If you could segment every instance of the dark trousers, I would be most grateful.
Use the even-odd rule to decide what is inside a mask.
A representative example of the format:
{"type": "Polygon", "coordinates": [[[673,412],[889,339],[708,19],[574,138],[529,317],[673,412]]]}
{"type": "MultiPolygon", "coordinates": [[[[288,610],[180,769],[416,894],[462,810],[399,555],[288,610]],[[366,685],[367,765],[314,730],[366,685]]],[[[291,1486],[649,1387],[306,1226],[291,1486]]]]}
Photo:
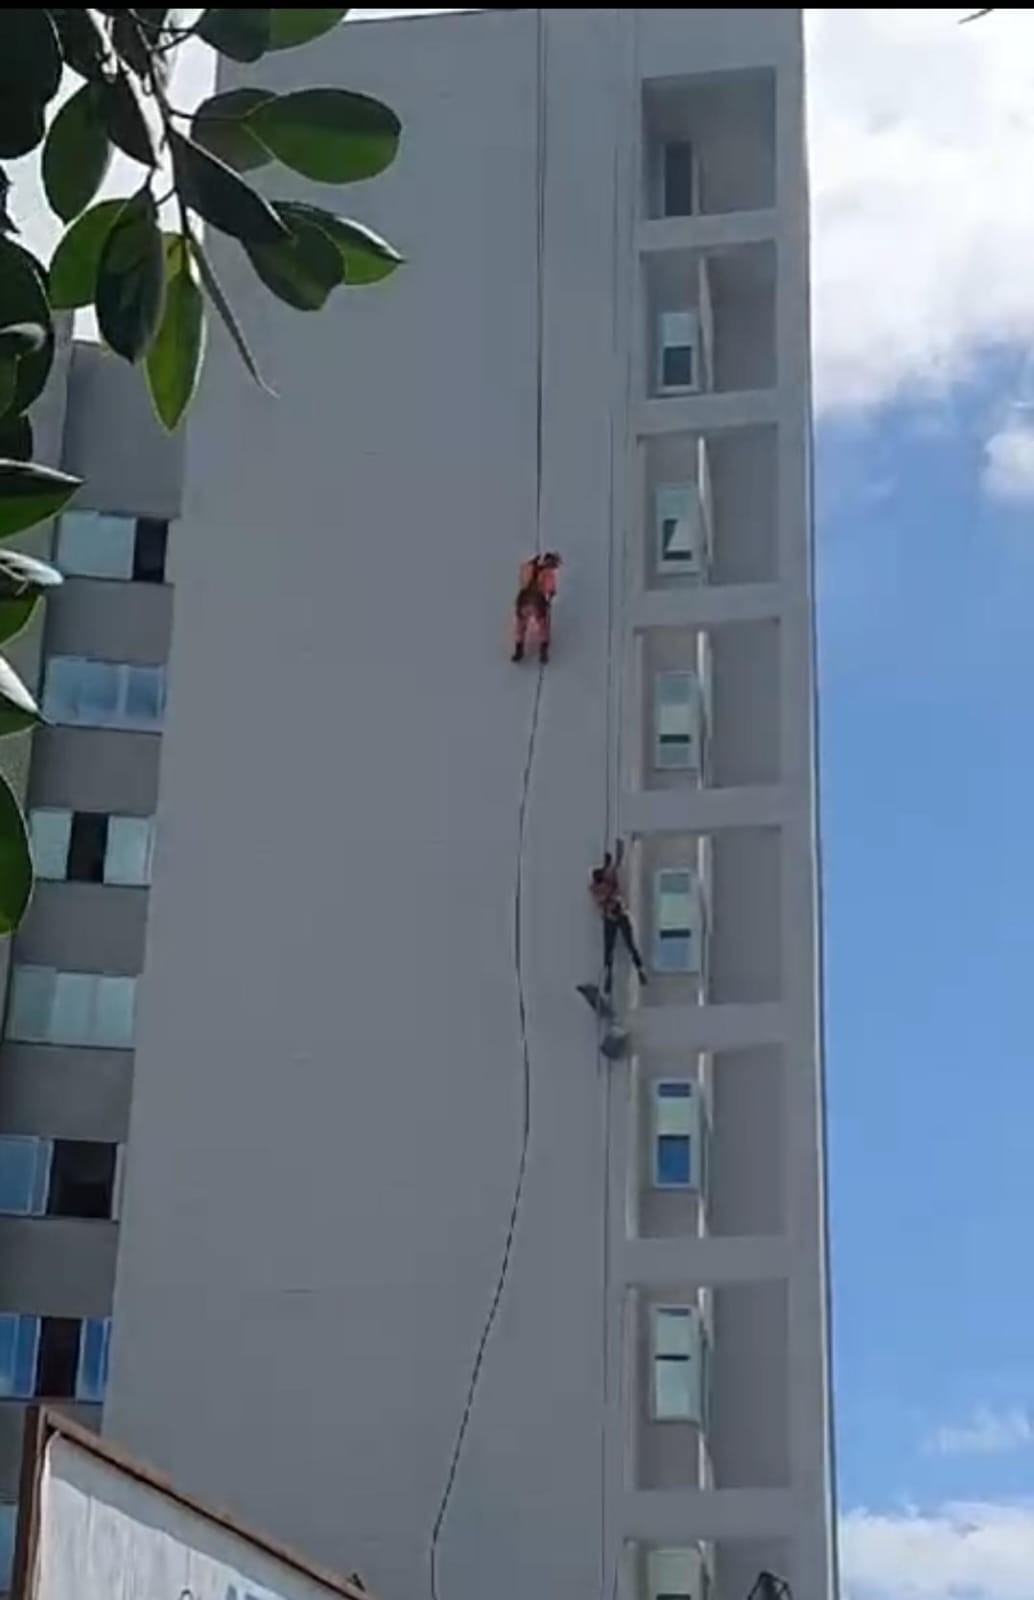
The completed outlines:
{"type": "Polygon", "coordinates": [[[604,986],[607,993],[612,989],[614,955],[619,934],[637,971],[642,969],[642,959],[636,944],[633,929],[627,912],[621,910],[615,913],[606,913],[603,917],[604,965],[604,986]]]}

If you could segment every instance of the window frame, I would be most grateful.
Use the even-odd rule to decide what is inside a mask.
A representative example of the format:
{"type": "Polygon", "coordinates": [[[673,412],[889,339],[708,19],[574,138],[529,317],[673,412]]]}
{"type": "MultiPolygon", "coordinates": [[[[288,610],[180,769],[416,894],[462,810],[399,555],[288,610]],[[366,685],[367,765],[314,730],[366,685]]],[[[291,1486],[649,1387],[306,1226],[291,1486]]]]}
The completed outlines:
{"type": "Polygon", "coordinates": [[[0,1203],[0,1217],[32,1217],[45,1215],[49,1198],[50,1180],[50,1166],[53,1150],[53,1140],[33,1135],[5,1134],[0,1137],[0,1163],[2,1163],[4,1146],[15,1144],[32,1146],[34,1159],[28,1203],[24,1206],[8,1207],[0,1203]]]}
{"type": "Polygon", "coordinates": [[[13,1043],[49,1046],[63,1048],[134,1049],[137,975],[112,973],[86,973],[56,968],[39,964],[13,962],[12,969],[4,1036],[13,1043]],[[50,983],[49,1002],[49,1026],[45,1035],[12,1031],[13,1004],[19,973],[48,974],[50,983]],[[53,1017],[61,977],[70,980],[92,979],[93,983],[89,1004],[90,1030],[88,1038],[53,1037],[53,1017]],[[99,1037],[96,1025],[103,985],[112,982],[132,984],[130,995],[130,1025],[127,1038],[99,1037]]]}
{"type": "Polygon", "coordinates": [[[151,882],[155,836],[155,816],[116,812],[96,812],[75,810],[70,808],[41,806],[31,808],[29,814],[29,832],[37,878],[47,882],[97,882],[108,886],[149,888],[151,882]],[[80,817],[102,817],[106,825],[105,845],[100,880],[69,875],[72,840],[76,819],[80,817]],[[135,878],[110,876],[113,841],[119,830],[119,824],[140,824],[146,829],[145,862],[145,876],[135,878]],[[66,819],[64,859],[64,869],[60,875],[41,870],[35,847],[37,819],[58,817],[66,819]]]}
{"type": "Polygon", "coordinates": [[[698,673],[691,669],[661,669],[653,675],[653,766],[657,773],[689,773],[699,776],[702,770],[703,734],[702,692],[698,673]],[[662,714],[664,709],[685,710],[688,729],[685,735],[666,735],[662,725],[662,714]],[[688,692],[682,702],[663,700],[662,685],[676,683],[686,684],[688,692]],[[674,753],[672,745],[665,747],[664,740],[677,737],[683,740],[685,747],[685,760],[669,759],[674,753]]]}
{"type": "Polygon", "coordinates": [[[702,1156],[700,1151],[701,1125],[698,1085],[690,1078],[663,1077],[653,1080],[651,1087],[651,1157],[652,1187],[661,1192],[698,1194],[702,1192],[702,1156]],[[688,1178],[683,1182],[662,1177],[660,1155],[661,1139],[666,1138],[684,1138],[687,1146],[688,1178]],[[661,1127],[661,1106],[666,1098],[671,1101],[684,1101],[687,1109],[687,1129],[685,1133],[665,1133],[661,1127]],[[663,1090],[686,1089],[686,1094],[664,1096],[663,1090]]]}
{"type": "Polygon", "coordinates": [[[703,970],[703,919],[700,897],[699,875],[692,866],[678,867],[658,867],[654,872],[651,964],[657,976],[700,978],[703,970]],[[686,926],[664,926],[660,917],[664,891],[663,880],[676,874],[689,879],[688,893],[690,913],[686,926]],[[684,938],[689,948],[689,965],[673,966],[661,958],[665,948],[665,939],[684,938]],[[694,938],[697,947],[694,959],[694,938]]]}
{"type": "Polygon", "coordinates": [[[164,585],[167,581],[169,518],[84,507],[67,511],[59,517],[55,546],[55,564],[67,578],[164,585]],[[119,570],[97,570],[103,563],[94,562],[93,567],[75,564],[75,532],[91,522],[117,524],[127,537],[126,547],[120,553],[120,561],[109,565],[119,570]],[[142,541],[150,539],[149,554],[160,554],[160,561],[147,563],[143,559],[142,541]]]}
{"type": "Polygon", "coordinates": [[[685,576],[702,582],[707,572],[705,527],[699,488],[694,482],[688,480],[683,482],[668,481],[655,484],[653,492],[655,555],[658,574],[685,576]],[[689,530],[690,551],[685,559],[670,556],[665,549],[665,522],[673,520],[672,511],[665,508],[665,498],[670,499],[677,495],[685,497],[686,504],[684,517],[675,516],[674,520],[684,520],[689,530]]]}
{"type": "Polygon", "coordinates": [[[666,1302],[651,1306],[650,1331],[650,1417],[652,1422],[660,1424],[688,1424],[702,1429],[704,1424],[704,1406],[702,1392],[702,1355],[703,1331],[698,1305],[666,1302]],[[662,1410],[659,1400],[659,1379],[662,1363],[682,1370],[686,1376],[687,1411],[670,1412],[662,1410]],[[659,1330],[664,1316],[680,1318],[686,1324],[688,1349],[685,1354],[660,1350],[659,1330]],[[695,1366],[697,1393],[694,1413],[693,1378],[695,1366]]]}
{"type": "Polygon", "coordinates": [[[660,396],[682,396],[702,393],[702,337],[699,311],[692,307],[662,309],[659,313],[656,334],[656,393],[660,396]],[[665,355],[668,350],[688,350],[692,352],[692,377],[689,383],[668,383],[665,378],[665,355]],[[674,340],[666,337],[666,325],[675,317],[687,319],[692,335],[687,339],[674,340]]]}
{"type": "MultiPolygon", "coordinates": [[[[163,728],[167,687],[166,665],[115,661],[97,657],[59,653],[47,656],[44,665],[42,706],[45,717],[56,726],[110,731],[160,734],[163,728]],[[60,669],[72,666],[94,669],[109,669],[114,675],[115,691],[113,712],[109,715],[89,719],[67,714],[72,696],[64,700],[60,709],[56,703],[57,692],[51,680],[51,670],[60,664],[60,669]],[[129,715],[126,710],[134,674],[153,674],[157,683],[158,716],[152,721],[129,715]]],[[[82,696],[82,688],[80,684],[77,705],[82,696]]]]}

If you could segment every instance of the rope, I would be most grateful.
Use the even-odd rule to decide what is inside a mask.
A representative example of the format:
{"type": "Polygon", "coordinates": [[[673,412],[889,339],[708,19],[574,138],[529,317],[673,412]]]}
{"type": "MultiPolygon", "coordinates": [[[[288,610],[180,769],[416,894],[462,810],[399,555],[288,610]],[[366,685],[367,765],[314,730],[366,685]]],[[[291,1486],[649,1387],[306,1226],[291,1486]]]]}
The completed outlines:
{"type": "MultiPolygon", "coordinates": [[[[518,842],[513,900],[514,964],[522,1063],[522,1119],[519,1160],[499,1270],[474,1357],[465,1400],[431,1536],[429,1551],[430,1600],[439,1600],[438,1559],[440,1542],[473,1413],[487,1349],[508,1279],[527,1170],[531,1131],[532,1081],[523,959],[524,875],[528,811],[544,679],[544,665],[539,660],[518,809],[518,842]]],[[[536,554],[542,555],[544,451],[544,262],[546,102],[546,36],[542,8],[536,11],[536,304],[535,511],[536,554]]]]}
{"type": "Polygon", "coordinates": [[[522,951],[524,862],[527,813],[544,679],[544,667],[539,664],[519,806],[517,867],[514,897],[514,960],[521,1042],[523,1111],[519,1163],[500,1266],[496,1282],[473,1362],[467,1393],[431,1538],[430,1553],[430,1589],[432,1600],[439,1600],[437,1580],[438,1549],[472,1415],[489,1340],[499,1310],[509,1271],[527,1169],[531,1124],[531,1073],[522,951]]]}

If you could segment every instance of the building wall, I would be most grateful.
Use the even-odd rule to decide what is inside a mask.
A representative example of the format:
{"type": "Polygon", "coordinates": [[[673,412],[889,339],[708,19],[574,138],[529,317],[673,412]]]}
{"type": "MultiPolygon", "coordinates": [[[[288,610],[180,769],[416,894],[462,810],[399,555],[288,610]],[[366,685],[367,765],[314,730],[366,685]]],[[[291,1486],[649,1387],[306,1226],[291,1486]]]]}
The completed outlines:
{"type": "MultiPolygon", "coordinates": [[[[509,665],[505,627],[517,567],[537,539],[565,554],[555,642],[536,727],[523,858],[522,947],[532,1104],[528,1173],[510,1272],[442,1540],[442,1593],[631,1594],[631,1546],[714,1541],[723,1598],[745,1593],[753,1550],[788,1572],[800,1600],[832,1595],[827,1446],[824,1251],[815,986],[806,296],[799,17],[795,11],[559,12],[501,12],[365,24],[245,74],[274,88],[317,77],[385,96],[407,128],[400,162],[344,202],[401,246],[410,263],[381,289],[335,297],[317,318],[286,311],[254,283],[235,247],[212,241],[216,263],[279,401],[252,386],[217,328],[190,428],[146,969],[142,983],[106,1431],[184,1482],[398,1599],[426,1594],[428,1541],[503,1240],[520,1143],[522,1060],[513,941],[519,799],[534,717],[535,667],[509,665]],[[712,991],[666,980],[629,1017],[639,1070],[712,1051],[715,1178],[706,1233],[629,1227],[636,1132],[627,1111],[629,1067],[602,1068],[592,1021],[573,989],[598,967],[598,933],[583,885],[610,825],[634,840],[632,900],[645,913],[645,870],[701,850],[711,860],[712,991]],[[759,251],[740,272],[714,264],[717,394],[674,400],[647,396],[642,297],[653,258],[728,251],[748,233],[759,251]],[[712,1290],[715,1344],[712,1438],[651,1430],[634,1450],[639,1304],[712,1290]],[[707,632],[715,685],[712,783],[700,790],[645,782],[643,666],[662,627],[676,653],[707,632]],[[712,452],[718,533],[713,585],[691,590],[658,582],[643,549],[646,482],[666,440],[703,433],[712,452]],[[699,78],[713,218],[656,221],[642,203],[644,93],[699,78]],[[542,59],[546,100],[542,484],[536,485],[536,87],[542,59]],[[717,109],[712,75],[748,70],[741,128],[772,133],[753,169],[717,109]]],[[[162,649],[169,619],[154,615],[132,647],[162,649]]]]}

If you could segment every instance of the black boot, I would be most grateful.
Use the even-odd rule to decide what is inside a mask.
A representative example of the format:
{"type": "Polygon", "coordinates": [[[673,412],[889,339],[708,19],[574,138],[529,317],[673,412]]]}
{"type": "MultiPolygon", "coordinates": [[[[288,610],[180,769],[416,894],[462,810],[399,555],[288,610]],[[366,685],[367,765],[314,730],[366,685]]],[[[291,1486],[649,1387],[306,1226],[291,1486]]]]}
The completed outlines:
{"type": "Polygon", "coordinates": [[[549,644],[542,644],[540,647],[539,656],[540,664],[543,666],[548,663],[549,657],[549,644]]]}
{"type": "Polygon", "coordinates": [[[518,663],[523,660],[524,652],[524,644],[519,642],[515,645],[511,659],[513,663],[518,663]]]}

